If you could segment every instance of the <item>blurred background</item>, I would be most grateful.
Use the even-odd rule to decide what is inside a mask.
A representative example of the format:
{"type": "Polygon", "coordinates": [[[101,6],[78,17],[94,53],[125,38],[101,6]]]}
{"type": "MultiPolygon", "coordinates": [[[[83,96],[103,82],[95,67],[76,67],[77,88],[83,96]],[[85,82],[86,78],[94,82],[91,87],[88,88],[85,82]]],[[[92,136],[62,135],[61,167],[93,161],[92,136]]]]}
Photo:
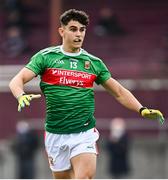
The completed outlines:
{"type": "MultiPolygon", "coordinates": [[[[52,178],[48,164],[43,142],[45,110],[45,103],[43,98],[32,102],[30,108],[26,108],[22,113],[17,113],[17,102],[13,97],[9,90],[8,85],[11,79],[29,60],[34,53],[46,47],[61,44],[61,40],[58,34],[57,30],[59,26],[59,17],[62,12],[70,8],[74,8],[86,11],[90,16],[90,22],[83,48],[101,58],[106,64],[114,77],[137,97],[144,106],[160,109],[164,114],[166,119],[168,115],[168,25],[167,19],[168,15],[168,0],[105,0],[101,1],[91,0],[82,1],[74,0],[0,0],[0,178],[43,178],[52,178]]],[[[95,86],[95,99],[96,107],[95,116],[97,120],[97,127],[101,135],[98,144],[100,154],[98,158],[96,178],[141,178],[168,178],[168,145],[167,141],[168,131],[168,124],[167,122],[161,127],[157,121],[150,121],[142,118],[137,114],[124,108],[100,87],[95,86]]],[[[31,82],[25,88],[26,92],[41,93],[38,85],[39,81],[38,77],[31,82]]]]}

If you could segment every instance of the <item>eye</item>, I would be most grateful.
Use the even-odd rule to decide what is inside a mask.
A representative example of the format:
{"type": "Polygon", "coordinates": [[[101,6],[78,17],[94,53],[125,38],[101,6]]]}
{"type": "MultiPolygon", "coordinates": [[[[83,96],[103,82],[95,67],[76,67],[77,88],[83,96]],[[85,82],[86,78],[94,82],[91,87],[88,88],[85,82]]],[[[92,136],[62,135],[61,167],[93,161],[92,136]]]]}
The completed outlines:
{"type": "Polygon", "coordinates": [[[84,27],[80,28],[80,32],[84,32],[86,29],[87,28],[84,27]]]}
{"type": "Polygon", "coordinates": [[[72,27],[71,26],[70,31],[75,32],[77,31],[77,28],[76,27],[72,27]]]}

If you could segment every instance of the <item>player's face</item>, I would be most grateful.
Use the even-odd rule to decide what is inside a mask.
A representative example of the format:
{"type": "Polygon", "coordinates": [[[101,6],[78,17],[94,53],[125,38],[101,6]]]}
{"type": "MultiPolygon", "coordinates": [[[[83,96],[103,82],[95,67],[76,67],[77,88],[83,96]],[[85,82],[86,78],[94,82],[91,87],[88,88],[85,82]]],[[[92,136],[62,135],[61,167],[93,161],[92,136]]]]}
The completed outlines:
{"type": "Polygon", "coordinates": [[[78,52],[80,50],[81,46],[82,46],[86,31],[86,27],[78,22],[79,21],[75,21],[71,20],[68,24],[69,25],[64,26],[60,28],[59,27],[59,32],[63,40],[63,46],[65,51],[70,52],[78,52]]]}

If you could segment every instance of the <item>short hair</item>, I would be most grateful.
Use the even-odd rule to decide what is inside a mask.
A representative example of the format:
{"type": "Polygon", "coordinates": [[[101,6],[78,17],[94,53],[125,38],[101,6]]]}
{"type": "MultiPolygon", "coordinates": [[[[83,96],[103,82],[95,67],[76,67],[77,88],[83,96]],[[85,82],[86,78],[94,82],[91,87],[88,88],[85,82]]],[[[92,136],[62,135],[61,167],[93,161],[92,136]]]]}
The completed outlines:
{"type": "Polygon", "coordinates": [[[70,9],[66,11],[60,16],[60,21],[61,25],[67,25],[71,20],[76,21],[77,21],[83,25],[87,26],[89,23],[89,18],[88,14],[87,14],[83,11],[74,9],[70,9]]]}

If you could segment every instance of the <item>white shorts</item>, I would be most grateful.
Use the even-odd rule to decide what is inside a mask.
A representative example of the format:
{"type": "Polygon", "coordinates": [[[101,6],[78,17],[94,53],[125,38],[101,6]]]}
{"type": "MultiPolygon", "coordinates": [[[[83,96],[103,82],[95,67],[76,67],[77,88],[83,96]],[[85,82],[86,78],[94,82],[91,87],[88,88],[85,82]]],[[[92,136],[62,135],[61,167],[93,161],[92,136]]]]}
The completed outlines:
{"type": "Polygon", "coordinates": [[[46,131],[45,138],[45,146],[51,170],[54,172],[58,171],[62,171],[70,169],[71,167],[70,159],[73,157],[82,153],[93,153],[98,154],[96,143],[99,137],[99,133],[95,127],[91,129],[84,132],[68,134],[55,134],[47,132],[46,131]]]}

